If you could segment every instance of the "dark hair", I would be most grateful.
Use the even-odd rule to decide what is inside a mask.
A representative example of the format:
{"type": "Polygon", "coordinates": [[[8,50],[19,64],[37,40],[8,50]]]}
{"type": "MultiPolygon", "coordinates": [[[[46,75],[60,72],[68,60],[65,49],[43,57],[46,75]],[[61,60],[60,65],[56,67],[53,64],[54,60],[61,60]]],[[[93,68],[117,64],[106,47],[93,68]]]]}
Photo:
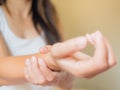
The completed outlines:
{"type": "MultiPolygon", "coordinates": [[[[46,38],[46,39],[49,45],[50,43],[51,45],[57,42],[60,42],[61,40],[60,33],[59,35],[57,24],[58,26],[58,21],[57,14],[53,5],[50,0],[32,0],[32,5],[31,9],[33,22],[36,29],[40,34],[40,31],[38,27],[41,26],[41,27],[44,31],[46,38]]],[[[7,1],[5,0],[0,0],[0,3],[1,5],[5,3],[7,1]]]]}

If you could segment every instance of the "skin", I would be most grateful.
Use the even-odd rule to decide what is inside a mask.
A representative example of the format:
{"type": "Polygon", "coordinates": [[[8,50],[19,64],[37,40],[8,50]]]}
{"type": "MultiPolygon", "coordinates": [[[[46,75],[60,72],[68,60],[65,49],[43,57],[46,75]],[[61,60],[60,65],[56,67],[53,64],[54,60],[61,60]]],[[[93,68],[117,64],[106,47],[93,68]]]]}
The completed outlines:
{"type": "MultiPolygon", "coordinates": [[[[1,73],[0,71],[0,77],[3,79],[12,81],[21,82],[25,81],[24,73],[23,70],[24,72],[25,63],[26,59],[33,57],[31,56],[36,56],[38,58],[43,58],[45,61],[48,67],[52,69],[58,70],[60,69],[53,60],[52,58],[53,58],[51,54],[52,53],[43,54],[40,53],[36,54],[23,56],[9,57],[4,58],[0,58],[1,62],[0,69],[1,73]]],[[[82,42],[80,42],[77,42],[72,46],[73,50],[74,50],[76,46],[77,45],[81,46],[82,42]]],[[[79,40],[80,38],[80,41],[81,41],[81,38],[82,37],[78,37],[78,38],[73,39],[75,40],[79,40]]],[[[81,48],[82,48],[84,47],[79,47],[78,50],[81,48]]],[[[72,43],[71,40],[70,43],[72,43]]]]}
{"type": "MultiPolygon", "coordinates": [[[[12,0],[6,0],[6,4],[2,5],[1,7],[4,12],[5,16],[7,20],[7,22],[11,30],[18,38],[23,39],[29,39],[34,38],[39,36],[39,34],[36,30],[33,23],[32,18],[32,14],[29,13],[31,8],[32,0],[18,0],[20,1],[12,0]]],[[[26,59],[31,57],[34,56],[40,57],[43,56],[44,58],[44,55],[34,54],[36,55],[31,55],[20,57],[8,57],[9,56],[11,56],[9,49],[6,44],[3,37],[2,38],[2,34],[0,34],[0,51],[1,49],[0,56],[0,60],[2,63],[1,67],[0,80],[0,85],[9,85],[25,83],[27,82],[32,83],[32,80],[31,82],[26,80],[25,76],[23,70],[24,72],[25,61],[26,59]],[[6,56],[7,56],[7,58],[5,58],[6,56]],[[9,75],[9,76],[6,75],[10,74],[9,75]],[[5,60],[7,61],[4,61],[5,60]]],[[[52,76],[52,80],[50,77],[49,84],[56,80],[56,78],[61,77],[58,72],[53,72],[44,67],[44,71],[45,71],[51,75],[54,73],[55,75],[52,76]]],[[[41,80],[41,84],[39,82],[39,85],[42,85],[42,78],[41,80]]],[[[49,85],[48,84],[47,81],[44,85],[49,85]]],[[[41,72],[41,76],[43,76],[42,74],[41,72]]],[[[41,27],[38,28],[41,29],[41,27]]],[[[36,84],[38,83],[33,83],[36,84]]]]}
{"type": "Polygon", "coordinates": [[[61,87],[59,88],[70,90],[72,87],[73,76],[68,73],[62,71],[60,72],[55,72],[54,70],[54,72],[49,69],[48,68],[43,59],[39,58],[38,60],[36,57],[31,57],[33,58],[27,59],[25,70],[25,74],[26,78],[28,81],[34,83],[32,84],[43,85],[55,85],[61,87]],[[65,82],[69,82],[69,84],[68,84],[65,82]],[[64,81],[65,83],[63,83],[64,81]]]}
{"type": "MultiPolygon", "coordinates": [[[[84,40],[86,40],[95,47],[95,51],[94,56],[90,56],[84,53],[80,52],[83,48],[81,47],[81,49],[79,47],[75,48],[77,44],[74,45],[76,39],[69,40],[65,42],[61,43],[56,44],[58,45],[49,46],[51,45],[41,48],[40,52],[43,54],[52,53],[53,58],[56,64],[57,65],[61,67],[61,69],[62,69],[68,72],[77,77],[82,78],[92,78],[109,69],[115,65],[116,63],[116,59],[114,54],[112,48],[109,43],[102,35],[98,30],[97,32],[92,34],[92,35],[87,34],[86,37],[83,38],[85,39],[80,41],[83,43],[85,49],[86,43],[84,40]],[[65,45],[60,45],[60,44],[64,44],[65,45]],[[59,52],[57,51],[58,49],[59,51],[59,52]],[[67,50],[66,48],[67,45],[67,50]],[[74,46],[74,50],[73,48],[74,46]],[[65,58],[62,58],[63,57],[65,58]]],[[[38,70],[36,74],[33,72],[29,71],[29,67],[31,66],[30,64],[26,66],[27,73],[25,73],[27,77],[28,80],[32,80],[34,84],[34,82],[38,79],[37,81],[38,85],[40,82],[38,78],[39,77],[40,78],[38,73],[41,72],[38,70]],[[32,73],[34,75],[32,75],[28,73],[32,73]],[[37,75],[37,78],[36,77],[37,75]]],[[[39,66],[41,64],[37,63],[35,63],[39,66]]],[[[30,62],[30,61],[31,60],[27,61],[30,62]]],[[[64,81],[63,84],[65,84],[64,81]]],[[[36,60],[37,62],[37,57],[36,60]]],[[[81,39],[83,39],[82,37],[81,39]]],[[[80,45],[82,46],[82,44],[80,45]]],[[[45,61],[44,59],[43,61],[45,61]]],[[[38,61],[39,63],[39,60],[38,61]]]]}
{"type": "MultiPolygon", "coordinates": [[[[74,45],[74,50],[73,48],[74,42],[75,44],[75,39],[69,40],[65,42],[62,43],[63,44],[65,45],[61,45],[61,43],[60,43],[56,44],[58,45],[49,46],[46,48],[50,48],[48,49],[43,48],[43,50],[41,50],[47,52],[47,49],[49,54],[50,52],[52,53],[52,57],[54,57],[53,59],[59,67],[59,64],[61,68],[66,71],[69,72],[78,77],[89,78],[93,77],[107,70],[116,64],[116,58],[112,49],[112,48],[109,43],[102,35],[99,31],[91,35],[86,35],[86,40],[94,46],[95,48],[94,56],[90,56],[84,53],[80,53],[82,52],[78,51],[84,49],[81,47],[82,48],[77,47],[78,50],[76,51],[76,47],[74,45]],[[64,57],[64,59],[60,58],[63,57],[64,57]],[[67,50],[66,48],[67,46],[67,50]],[[74,68],[73,66],[74,64],[74,68]],[[60,51],[57,51],[58,50],[60,51]]],[[[86,46],[85,43],[84,45],[86,46]]]]}
{"type": "Polygon", "coordinates": [[[116,60],[113,52],[111,47],[107,41],[104,38],[100,32],[96,32],[93,36],[93,39],[95,43],[94,45],[95,47],[95,53],[93,57],[91,57],[87,55],[79,53],[79,51],[84,49],[86,46],[86,41],[87,39],[82,37],[78,37],[64,42],[56,44],[52,46],[49,53],[43,54],[38,54],[23,56],[17,57],[13,57],[1,58],[0,73],[0,77],[5,80],[21,83],[21,82],[25,82],[26,79],[25,78],[24,74],[25,60],[32,57],[32,56],[36,56],[37,58],[41,58],[46,61],[45,62],[49,68],[57,70],[59,68],[70,73],[75,76],[85,78],[90,78],[95,76],[107,70],[116,64],[116,60]],[[66,47],[67,45],[69,49],[66,49],[66,47]],[[95,35],[96,38],[94,38],[95,35]],[[74,55],[74,59],[73,57],[74,55]],[[74,68],[73,66],[74,64],[74,68]],[[62,52],[64,53],[61,53],[62,52]],[[77,53],[79,54],[76,54],[77,53]],[[100,55],[102,56],[99,56],[100,55]],[[83,59],[80,59],[81,58],[83,59]]]}
{"type": "MultiPolygon", "coordinates": [[[[107,41],[102,35],[100,32],[98,32],[92,35],[88,35],[85,37],[80,37],[69,40],[64,42],[58,43],[52,46],[49,52],[44,54],[39,53],[32,55],[23,56],[17,57],[13,57],[1,58],[10,55],[8,50],[6,47],[7,47],[6,43],[5,43],[3,38],[1,38],[0,46],[4,46],[4,48],[2,48],[0,62],[1,60],[0,71],[0,85],[6,85],[17,84],[25,82],[28,82],[24,74],[24,67],[26,66],[25,62],[27,62],[26,59],[30,59],[31,57],[35,56],[39,61],[39,58],[42,58],[47,66],[51,69],[56,70],[61,70],[61,69],[72,74],[73,75],[79,77],[88,78],[93,77],[101,73],[115,65],[116,61],[115,56],[111,48],[111,47],[107,41]],[[95,52],[94,56],[89,56],[79,52],[85,48],[88,42],[93,44],[93,45],[95,48],[95,52]],[[74,65],[76,66],[73,67],[73,64],[74,65]]],[[[25,39],[32,38],[38,36],[38,34],[35,29],[32,22],[31,15],[27,13],[29,13],[30,6],[30,2],[27,0],[23,0],[26,2],[24,2],[21,0],[19,0],[17,3],[16,0],[7,0],[7,2],[6,6],[2,6],[3,9],[8,20],[8,23],[12,31],[13,32],[18,36],[21,38],[25,39]],[[29,33],[27,32],[29,26],[29,30],[32,34],[32,35],[29,33]],[[20,29],[20,30],[17,29],[21,28],[20,29]]],[[[38,72],[44,70],[40,68],[38,72]]],[[[32,63],[28,60],[31,64],[29,65],[32,65],[32,63]]],[[[42,83],[38,81],[37,82],[39,83],[36,84],[42,83]]],[[[38,64],[39,66],[42,64],[38,64]]],[[[44,74],[43,72],[43,76],[45,76],[44,74]]],[[[33,81],[30,82],[34,82],[34,79],[33,81]]],[[[31,71],[31,73],[30,76],[32,73],[31,71]]]]}
{"type": "MultiPolygon", "coordinates": [[[[95,48],[94,56],[89,56],[85,54],[80,54],[82,53],[77,52],[78,54],[76,58],[77,59],[79,59],[75,61],[74,58],[66,58],[70,61],[68,62],[66,61],[62,59],[63,60],[56,60],[59,66],[60,65],[62,68],[63,69],[69,72],[78,77],[86,78],[90,78],[95,76],[107,70],[116,64],[116,58],[112,49],[112,48],[109,43],[103,36],[100,31],[97,32],[91,35],[90,34],[88,38],[86,35],[86,37],[89,43],[93,44],[93,45],[95,48]],[[73,64],[74,66],[74,68],[72,68],[72,71],[70,67],[72,67],[73,64]]],[[[61,50],[60,47],[59,49],[61,50]]],[[[56,53],[58,52],[53,52],[56,53]]],[[[63,50],[65,50],[64,48],[63,50]]],[[[57,46],[56,47],[57,49],[57,46]]],[[[64,51],[63,52],[64,54],[64,51]]],[[[55,55],[56,57],[56,54],[55,55]]]]}

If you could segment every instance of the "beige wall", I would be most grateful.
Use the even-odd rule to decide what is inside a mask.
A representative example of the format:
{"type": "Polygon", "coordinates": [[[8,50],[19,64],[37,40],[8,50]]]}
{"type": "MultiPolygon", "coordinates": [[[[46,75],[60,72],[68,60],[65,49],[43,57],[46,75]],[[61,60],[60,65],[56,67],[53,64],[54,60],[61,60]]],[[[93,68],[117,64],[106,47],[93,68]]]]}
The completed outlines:
{"type": "MultiPolygon", "coordinates": [[[[120,64],[119,65],[120,61],[119,62],[120,56],[120,34],[120,0],[53,0],[56,6],[61,20],[65,30],[64,29],[66,39],[77,36],[83,35],[87,33],[91,33],[97,30],[99,30],[108,38],[112,45],[116,53],[117,59],[118,57],[118,62],[117,66],[107,72],[104,73],[91,80],[86,80],[82,79],[76,80],[75,84],[75,88],[76,88],[79,90],[82,88],[90,90],[120,90],[120,68],[119,70],[120,64]]],[[[88,51],[89,53],[89,48],[88,51]]]]}

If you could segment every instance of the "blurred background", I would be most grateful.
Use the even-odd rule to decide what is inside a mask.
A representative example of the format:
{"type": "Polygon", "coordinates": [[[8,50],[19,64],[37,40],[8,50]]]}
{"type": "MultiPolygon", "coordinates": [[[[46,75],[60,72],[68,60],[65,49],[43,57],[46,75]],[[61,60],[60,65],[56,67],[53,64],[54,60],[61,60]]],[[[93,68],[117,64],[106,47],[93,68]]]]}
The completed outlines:
{"type": "MultiPolygon", "coordinates": [[[[76,78],[74,85],[74,89],[72,90],[120,90],[120,68],[119,70],[120,64],[120,60],[119,62],[120,56],[120,0],[52,0],[55,5],[57,10],[59,14],[59,17],[61,21],[64,28],[65,39],[73,38],[73,37],[85,35],[86,33],[90,33],[88,34],[95,32],[96,30],[100,30],[108,39],[113,47],[117,57],[118,63],[115,67],[108,71],[92,79],[88,80],[84,79],[80,79],[76,78]]],[[[87,52],[92,53],[89,47],[86,51],[87,52]]]]}

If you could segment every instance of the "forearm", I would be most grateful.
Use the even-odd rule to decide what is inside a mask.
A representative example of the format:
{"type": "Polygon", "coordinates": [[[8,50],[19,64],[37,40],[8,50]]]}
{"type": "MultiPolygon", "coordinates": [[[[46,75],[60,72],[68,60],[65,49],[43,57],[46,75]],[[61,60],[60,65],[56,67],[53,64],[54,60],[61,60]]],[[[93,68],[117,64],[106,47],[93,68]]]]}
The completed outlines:
{"type": "Polygon", "coordinates": [[[25,78],[24,73],[25,62],[27,58],[31,58],[32,56],[36,56],[37,58],[41,58],[45,59],[48,66],[52,66],[50,60],[49,62],[50,56],[51,55],[45,54],[36,54],[32,55],[22,56],[10,57],[4,58],[0,58],[1,63],[0,64],[0,79],[2,79],[6,81],[7,82],[3,84],[8,84],[7,81],[13,82],[24,83],[22,82],[27,82],[25,78]]]}
{"type": "Polygon", "coordinates": [[[16,57],[18,56],[14,57],[0,58],[1,61],[0,66],[0,78],[4,80],[13,81],[17,82],[15,81],[25,82],[24,74],[25,60],[33,55],[28,55],[30,56],[22,56],[16,57]]]}

